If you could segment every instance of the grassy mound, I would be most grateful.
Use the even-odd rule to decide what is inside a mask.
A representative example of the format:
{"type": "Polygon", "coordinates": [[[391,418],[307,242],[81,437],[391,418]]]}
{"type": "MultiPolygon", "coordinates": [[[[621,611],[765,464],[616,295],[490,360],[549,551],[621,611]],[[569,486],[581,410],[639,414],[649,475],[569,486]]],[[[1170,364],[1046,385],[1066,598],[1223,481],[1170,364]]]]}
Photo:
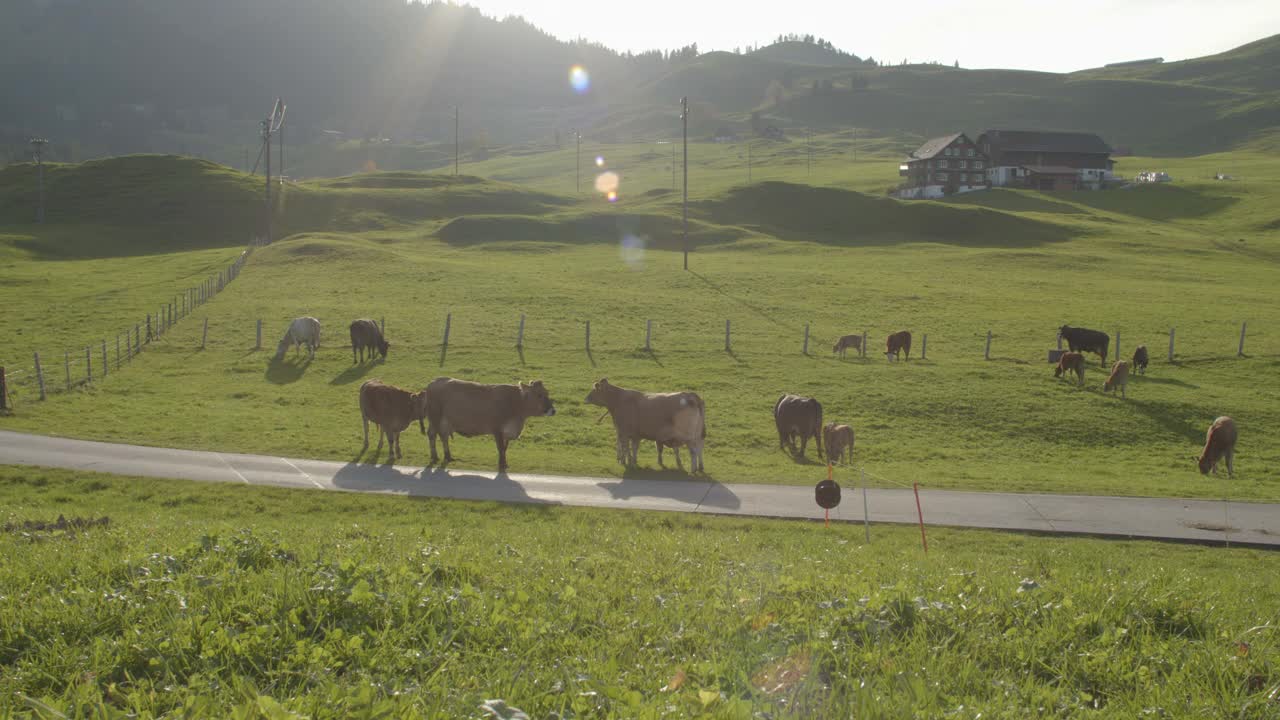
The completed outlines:
{"type": "MultiPolygon", "coordinates": [[[[666,215],[619,212],[611,213],[600,212],[569,216],[537,217],[509,215],[488,215],[457,217],[441,227],[436,236],[450,245],[465,246],[512,241],[569,244],[616,244],[639,241],[646,247],[657,249],[676,249],[682,247],[682,227],[680,218],[666,215]]],[[[697,247],[731,242],[742,237],[743,233],[734,229],[694,221],[689,224],[690,247],[697,247]]]]}
{"type": "Polygon", "coordinates": [[[706,219],[718,223],[756,227],[781,239],[801,239],[848,246],[916,242],[929,242],[982,247],[1027,247],[1066,240],[1074,234],[1070,229],[1050,223],[983,208],[963,208],[953,205],[922,202],[904,202],[842,189],[815,187],[782,182],[765,182],[750,186],[735,188],[722,198],[701,203],[699,210],[706,219]]]}

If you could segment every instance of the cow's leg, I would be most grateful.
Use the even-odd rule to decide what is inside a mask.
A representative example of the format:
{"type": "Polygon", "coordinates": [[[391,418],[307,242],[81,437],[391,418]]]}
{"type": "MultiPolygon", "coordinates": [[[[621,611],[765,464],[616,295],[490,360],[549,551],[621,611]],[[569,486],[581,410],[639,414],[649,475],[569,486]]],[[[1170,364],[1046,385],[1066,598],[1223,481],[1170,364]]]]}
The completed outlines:
{"type": "Polygon", "coordinates": [[[1229,448],[1225,454],[1226,463],[1228,475],[1229,478],[1233,477],[1233,462],[1234,448],[1229,448]]]}
{"type": "Polygon", "coordinates": [[[494,436],[498,452],[498,465],[499,473],[508,469],[506,457],[507,441],[502,433],[498,431],[494,436]]]}
{"type": "Polygon", "coordinates": [[[441,432],[440,435],[444,451],[444,460],[446,463],[453,462],[454,458],[451,454],[449,442],[451,436],[451,432],[441,432]]]}
{"type": "Polygon", "coordinates": [[[436,445],[437,429],[436,425],[433,421],[428,427],[427,433],[430,446],[430,463],[434,465],[434,464],[438,463],[438,457],[436,445]]]}
{"type": "Polygon", "coordinates": [[[378,444],[375,453],[375,461],[377,456],[377,455],[381,450],[383,446],[384,438],[384,430],[382,425],[375,423],[377,425],[379,432],[378,444]]]}
{"type": "MultiPolygon", "coordinates": [[[[673,446],[672,449],[675,455],[677,467],[680,471],[684,470],[683,464],[681,459],[680,448],[679,446],[673,446]]],[[[692,457],[691,462],[692,464],[692,457]]]]}
{"type": "Polygon", "coordinates": [[[799,455],[803,456],[805,452],[809,435],[805,433],[800,433],[800,440],[799,455]]]}
{"type": "Polygon", "coordinates": [[[823,459],[825,456],[820,433],[815,431],[813,435],[817,449],[818,457],[819,459],[823,459]]]}
{"type": "Polygon", "coordinates": [[[628,466],[633,467],[638,466],[638,453],[641,442],[641,438],[636,436],[629,438],[627,445],[627,460],[628,466]]]}
{"type": "Polygon", "coordinates": [[[388,464],[394,463],[398,456],[397,447],[398,449],[398,433],[390,431],[387,431],[389,451],[388,460],[388,464]]]}

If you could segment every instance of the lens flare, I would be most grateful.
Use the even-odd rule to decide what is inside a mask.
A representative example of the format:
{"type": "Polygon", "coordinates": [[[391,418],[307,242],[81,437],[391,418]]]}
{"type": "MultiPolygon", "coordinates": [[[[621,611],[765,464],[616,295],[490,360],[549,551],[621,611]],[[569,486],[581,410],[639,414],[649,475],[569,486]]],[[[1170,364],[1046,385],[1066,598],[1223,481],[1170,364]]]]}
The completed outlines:
{"type": "Polygon", "coordinates": [[[594,184],[596,191],[606,195],[612,192],[616,193],[620,184],[620,177],[614,172],[609,171],[599,174],[595,180],[594,184]]]}
{"type": "Polygon", "coordinates": [[[609,191],[606,195],[607,200],[611,203],[617,202],[618,198],[618,193],[615,191],[609,191]]]}
{"type": "Polygon", "coordinates": [[[644,261],[646,241],[645,238],[630,234],[625,234],[620,243],[619,250],[621,259],[630,267],[637,270],[642,269],[644,261]]]}
{"type": "Polygon", "coordinates": [[[569,81],[572,88],[577,94],[584,94],[590,89],[590,78],[588,73],[585,68],[580,65],[575,65],[570,68],[569,75],[569,81]]]}
{"type": "Polygon", "coordinates": [[[605,164],[605,160],[602,155],[595,158],[595,163],[597,167],[603,168],[605,164]]]}

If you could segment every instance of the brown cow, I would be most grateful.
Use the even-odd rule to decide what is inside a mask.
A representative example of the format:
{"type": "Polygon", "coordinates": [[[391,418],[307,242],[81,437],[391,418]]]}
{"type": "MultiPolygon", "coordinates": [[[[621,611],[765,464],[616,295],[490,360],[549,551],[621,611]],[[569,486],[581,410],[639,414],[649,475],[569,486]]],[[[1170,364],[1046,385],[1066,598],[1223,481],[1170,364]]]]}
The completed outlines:
{"type": "Polygon", "coordinates": [[[853,429],[848,425],[829,423],[824,426],[823,436],[826,447],[827,460],[839,463],[847,455],[847,462],[852,462],[855,437],[853,429]]]}
{"type": "Polygon", "coordinates": [[[912,338],[910,331],[901,331],[889,335],[886,342],[886,354],[889,355],[899,356],[899,351],[904,351],[908,362],[909,360],[912,338]]]}
{"type": "Polygon", "coordinates": [[[817,447],[819,458],[823,457],[823,446],[821,437],[822,421],[822,407],[818,400],[811,398],[784,393],[775,404],[774,411],[775,422],[779,437],[780,448],[784,449],[789,445],[793,455],[803,456],[809,436],[813,438],[817,447]],[[799,450],[796,449],[795,440],[798,435],[800,442],[799,450]]]}
{"type": "Polygon", "coordinates": [[[1122,393],[1122,398],[1125,397],[1125,391],[1129,376],[1129,363],[1125,361],[1116,361],[1113,366],[1110,375],[1104,384],[1104,392],[1109,391],[1113,392],[1118,387],[1122,393]]]}
{"type": "Polygon", "coordinates": [[[839,338],[833,347],[833,354],[838,352],[841,358],[845,358],[847,349],[851,348],[860,353],[862,349],[862,339],[861,335],[847,335],[839,338]]]}
{"type": "Polygon", "coordinates": [[[1145,370],[1149,363],[1149,354],[1146,345],[1139,345],[1135,350],[1132,362],[1133,369],[1140,374],[1145,374],[1145,370]]]}
{"type": "Polygon", "coordinates": [[[364,362],[365,350],[369,350],[369,358],[373,359],[375,353],[380,354],[382,359],[386,359],[390,345],[385,339],[378,325],[369,319],[359,319],[352,322],[349,329],[353,354],[353,364],[364,362]],[[359,359],[357,362],[357,350],[359,354],[359,359]]]}
{"type": "Polygon", "coordinates": [[[497,446],[500,472],[508,468],[506,453],[510,441],[520,437],[525,422],[529,417],[555,415],[555,408],[543,383],[539,380],[526,384],[482,384],[445,377],[434,379],[427,387],[426,418],[430,425],[426,430],[430,440],[432,464],[437,463],[436,438],[440,437],[443,443],[446,463],[452,461],[448,440],[456,432],[465,437],[493,435],[497,446]]]}
{"type": "Polygon", "coordinates": [[[659,462],[661,466],[664,446],[674,448],[677,465],[682,469],[679,447],[688,445],[691,459],[691,472],[705,472],[702,455],[703,440],[705,436],[705,405],[697,393],[687,392],[665,393],[647,393],[611,385],[605,377],[596,382],[584,401],[591,404],[606,407],[613,419],[617,436],[618,460],[629,467],[638,463],[638,448],[640,440],[652,440],[658,443],[659,462]]]}
{"type": "Polygon", "coordinates": [[[361,385],[359,395],[364,434],[363,452],[369,445],[368,423],[372,422],[379,428],[379,440],[375,456],[381,451],[384,433],[389,440],[389,463],[403,455],[400,443],[400,434],[415,418],[421,422],[426,406],[426,392],[415,393],[384,383],[377,379],[371,379],[361,385]]]}
{"type": "Polygon", "coordinates": [[[1055,372],[1055,377],[1062,377],[1065,373],[1074,372],[1078,378],[1078,385],[1083,386],[1085,382],[1085,359],[1081,352],[1063,352],[1060,357],[1055,372]]]}
{"type": "Polygon", "coordinates": [[[1198,460],[1199,469],[1202,474],[1215,473],[1217,464],[1221,459],[1225,458],[1229,478],[1233,475],[1233,462],[1234,450],[1238,435],[1236,426],[1233,419],[1228,416],[1221,416],[1214,421],[1208,430],[1206,437],[1206,443],[1202,453],[1198,460]]]}

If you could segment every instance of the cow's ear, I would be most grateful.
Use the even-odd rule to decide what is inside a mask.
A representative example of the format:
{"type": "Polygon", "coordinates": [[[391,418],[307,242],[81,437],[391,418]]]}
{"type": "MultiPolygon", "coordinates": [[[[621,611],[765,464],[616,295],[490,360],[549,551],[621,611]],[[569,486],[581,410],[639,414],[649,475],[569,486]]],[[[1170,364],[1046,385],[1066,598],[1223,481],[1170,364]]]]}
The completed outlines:
{"type": "Polygon", "coordinates": [[[531,387],[539,388],[543,388],[543,382],[540,380],[535,380],[530,383],[531,387]]]}

